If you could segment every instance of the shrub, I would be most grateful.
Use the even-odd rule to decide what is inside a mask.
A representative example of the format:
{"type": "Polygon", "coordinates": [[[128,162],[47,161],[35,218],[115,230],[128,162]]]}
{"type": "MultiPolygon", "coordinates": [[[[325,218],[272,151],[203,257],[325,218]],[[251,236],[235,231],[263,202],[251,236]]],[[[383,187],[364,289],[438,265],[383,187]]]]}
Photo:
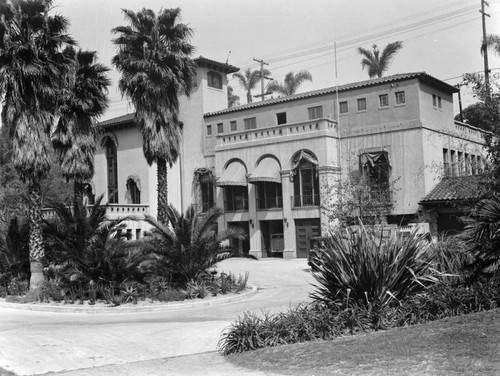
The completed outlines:
{"type": "Polygon", "coordinates": [[[311,295],[314,300],[322,302],[344,306],[349,302],[364,307],[374,313],[381,310],[394,300],[400,301],[419,292],[432,285],[438,281],[431,268],[432,254],[427,251],[428,242],[425,235],[412,234],[404,240],[400,237],[394,236],[388,239],[383,239],[379,234],[368,231],[362,224],[357,231],[347,229],[343,232],[331,233],[329,238],[324,241],[324,247],[313,252],[311,263],[314,277],[318,283],[311,295]]]}

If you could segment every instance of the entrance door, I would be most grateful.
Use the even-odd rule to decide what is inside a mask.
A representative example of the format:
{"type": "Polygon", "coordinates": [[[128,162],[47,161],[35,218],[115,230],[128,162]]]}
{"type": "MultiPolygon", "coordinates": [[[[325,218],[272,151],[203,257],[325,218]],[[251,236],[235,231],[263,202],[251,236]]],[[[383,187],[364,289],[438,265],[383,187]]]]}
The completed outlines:
{"type": "Polygon", "coordinates": [[[321,235],[320,224],[320,219],[295,219],[296,233],[297,258],[307,258],[312,247],[312,239],[321,235]]]}

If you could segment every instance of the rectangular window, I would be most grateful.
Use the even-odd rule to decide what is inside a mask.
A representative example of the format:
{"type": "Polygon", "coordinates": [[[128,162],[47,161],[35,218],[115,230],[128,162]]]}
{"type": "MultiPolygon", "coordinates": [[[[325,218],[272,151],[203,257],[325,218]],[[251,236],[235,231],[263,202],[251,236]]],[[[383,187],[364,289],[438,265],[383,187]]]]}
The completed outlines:
{"type": "Polygon", "coordinates": [[[254,117],[252,118],[250,118],[244,119],[244,126],[245,130],[254,129],[258,128],[257,127],[256,122],[256,118],[254,117]]]}
{"type": "Polygon", "coordinates": [[[381,94],[383,95],[379,95],[379,106],[382,107],[388,107],[389,105],[389,99],[388,94],[381,94]]]}
{"type": "Polygon", "coordinates": [[[366,98],[360,98],[358,99],[357,100],[357,107],[358,111],[362,111],[366,110],[367,106],[366,102],[366,98]]]}
{"type": "Polygon", "coordinates": [[[212,125],[207,125],[206,128],[206,135],[208,136],[212,135],[212,125]]]}
{"type": "Polygon", "coordinates": [[[282,208],[283,203],[282,196],[282,185],[274,183],[257,183],[257,209],[262,210],[278,208],[282,208]]]}
{"type": "Polygon", "coordinates": [[[396,105],[406,104],[405,103],[405,92],[403,91],[398,91],[400,92],[395,92],[395,99],[396,105]]]}
{"type": "Polygon", "coordinates": [[[343,101],[339,103],[339,110],[340,114],[347,113],[348,111],[348,103],[347,101],[343,101]]]}
{"type": "Polygon", "coordinates": [[[442,108],[442,101],[441,97],[433,94],[432,96],[433,100],[433,107],[442,108]]]}
{"type": "Polygon", "coordinates": [[[223,123],[218,123],[217,126],[217,133],[219,134],[224,132],[224,130],[223,123]]]}
{"type": "Polygon", "coordinates": [[[235,121],[231,121],[230,124],[230,129],[232,132],[237,131],[237,122],[235,121]]]}
{"type": "Polygon", "coordinates": [[[248,211],[248,188],[245,186],[225,186],[224,189],[224,211],[248,211]]]}
{"type": "Polygon", "coordinates": [[[276,114],[277,122],[278,125],[282,124],[286,124],[287,122],[286,112],[282,112],[284,113],[278,113],[276,114]]]}
{"type": "Polygon", "coordinates": [[[207,211],[214,206],[214,185],[212,180],[211,180],[205,179],[207,180],[201,180],[200,183],[201,195],[202,207],[202,211],[205,212],[207,211]]]}
{"type": "Polygon", "coordinates": [[[450,177],[452,173],[451,168],[449,153],[448,149],[444,148],[443,149],[443,160],[444,176],[446,177],[450,177]]]}
{"type": "Polygon", "coordinates": [[[323,117],[323,107],[321,106],[318,106],[314,107],[308,108],[308,119],[311,120],[321,118],[323,117]]]}
{"type": "Polygon", "coordinates": [[[442,101],[441,97],[438,97],[438,108],[442,108],[442,101]]]}

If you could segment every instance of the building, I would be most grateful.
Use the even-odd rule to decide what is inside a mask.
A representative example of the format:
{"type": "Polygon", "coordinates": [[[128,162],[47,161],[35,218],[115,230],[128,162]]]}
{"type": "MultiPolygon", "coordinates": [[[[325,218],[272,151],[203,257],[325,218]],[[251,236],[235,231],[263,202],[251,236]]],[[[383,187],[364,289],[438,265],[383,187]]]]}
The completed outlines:
{"type": "MultiPolygon", "coordinates": [[[[455,175],[477,174],[482,167],[484,155],[483,136],[480,130],[453,120],[453,95],[458,89],[423,72],[400,74],[279,98],[227,108],[227,74],[236,72],[238,68],[201,57],[196,60],[198,67],[195,88],[190,98],[181,97],[180,118],[184,125],[184,135],[179,161],[169,171],[169,198],[174,206],[183,211],[192,203],[202,211],[214,205],[224,209],[218,228],[237,226],[248,230],[249,239],[236,246],[258,257],[282,256],[286,258],[307,257],[313,238],[320,235],[328,220],[320,205],[332,197],[331,185],[357,171],[375,183],[394,182],[393,209],[386,217],[388,223],[405,224],[426,218],[420,202],[447,173],[455,175]]],[[[133,122],[133,113],[101,122],[104,132],[95,159],[96,173],[90,188],[96,194],[104,193],[111,216],[149,213],[156,214],[156,166],[148,166],[143,156],[140,135],[133,122]]],[[[144,230],[142,222],[130,222],[129,233],[139,238],[144,230]]]]}

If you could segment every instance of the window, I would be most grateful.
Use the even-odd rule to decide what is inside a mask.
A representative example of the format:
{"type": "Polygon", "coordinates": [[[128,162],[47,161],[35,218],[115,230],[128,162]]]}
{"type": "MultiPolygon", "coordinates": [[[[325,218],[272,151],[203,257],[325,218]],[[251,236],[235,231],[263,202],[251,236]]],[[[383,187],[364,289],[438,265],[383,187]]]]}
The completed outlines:
{"type": "Polygon", "coordinates": [[[320,206],[319,185],[319,176],[317,166],[318,165],[317,158],[310,152],[303,150],[294,155],[292,159],[291,179],[293,179],[294,195],[292,199],[293,205],[295,207],[320,206]]]}
{"type": "Polygon", "coordinates": [[[231,121],[230,124],[230,129],[233,133],[233,131],[237,131],[237,122],[235,121],[231,121]]]}
{"type": "Polygon", "coordinates": [[[452,174],[452,170],[450,161],[449,150],[445,148],[443,148],[443,157],[444,175],[446,177],[450,177],[452,174]]]}
{"type": "Polygon", "coordinates": [[[390,200],[389,180],[390,170],[389,157],[387,151],[377,151],[373,152],[367,152],[360,155],[360,168],[364,178],[369,187],[370,199],[377,201],[383,201],[390,200]]]}
{"type": "Polygon", "coordinates": [[[213,88],[222,89],[222,77],[219,73],[210,71],[207,75],[208,82],[208,86],[213,88]]]}
{"type": "Polygon", "coordinates": [[[201,175],[199,180],[200,184],[201,197],[202,211],[205,212],[214,206],[214,184],[213,179],[211,173],[206,173],[201,175]]]}
{"type": "Polygon", "coordinates": [[[278,113],[276,114],[277,122],[278,125],[282,124],[286,124],[287,122],[286,112],[282,112],[284,113],[278,113]]]}
{"type": "Polygon", "coordinates": [[[92,186],[90,184],[86,183],[85,185],[84,183],[83,189],[84,201],[86,205],[94,205],[95,203],[95,195],[93,192],[92,186]]]}
{"type": "Polygon", "coordinates": [[[257,127],[256,122],[256,118],[254,117],[252,118],[250,118],[244,119],[244,126],[245,130],[254,129],[258,128],[257,127]]]}
{"type": "Polygon", "coordinates": [[[246,186],[224,186],[224,209],[227,211],[244,211],[248,210],[248,190],[246,186]]]}
{"type": "Polygon", "coordinates": [[[265,182],[257,184],[257,209],[260,210],[279,208],[283,208],[282,191],[282,185],[277,183],[265,182]]]}
{"type": "Polygon", "coordinates": [[[400,92],[395,92],[395,99],[396,105],[406,104],[405,103],[405,92],[403,91],[398,91],[400,92]]]}
{"type": "Polygon", "coordinates": [[[358,99],[357,100],[357,107],[358,111],[362,111],[366,110],[366,98],[360,98],[358,99]]]}
{"type": "Polygon", "coordinates": [[[321,106],[318,106],[314,107],[308,108],[308,118],[309,120],[318,119],[323,117],[323,107],[321,106]]]}
{"type": "Polygon", "coordinates": [[[126,198],[128,203],[133,204],[139,204],[141,203],[140,194],[140,190],[135,180],[131,178],[127,180],[127,184],[126,185],[127,191],[126,198]]]}
{"type": "Polygon", "coordinates": [[[212,135],[212,125],[207,125],[206,128],[206,135],[208,136],[212,135]]]}
{"type": "Polygon", "coordinates": [[[442,108],[442,101],[441,97],[433,94],[432,96],[433,100],[433,107],[440,108],[442,108]]]}
{"type": "Polygon", "coordinates": [[[223,123],[218,123],[217,126],[217,133],[219,134],[224,132],[224,130],[223,123]]]}
{"type": "Polygon", "coordinates": [[[117,149],[115,144],[111,138],[107,137],[105,143],[107,166],[107,172],[108,194],[108,203],[113,204],[118,204],[118,184],[117,161],[117,149]]]}
{"type": "Polygon", "coordinates": [[[388,94],[381,94],[383,95],[379,95],[379,106],[382,107],[388,107],[389,105],[389,98],[388,94]]]}
{"type": "Polygon", "coordinates": [[[340,114],[347,113],[348,111],[348,102],[346,101],[344,101],[339,103],[339,110],[340,114]]]}

